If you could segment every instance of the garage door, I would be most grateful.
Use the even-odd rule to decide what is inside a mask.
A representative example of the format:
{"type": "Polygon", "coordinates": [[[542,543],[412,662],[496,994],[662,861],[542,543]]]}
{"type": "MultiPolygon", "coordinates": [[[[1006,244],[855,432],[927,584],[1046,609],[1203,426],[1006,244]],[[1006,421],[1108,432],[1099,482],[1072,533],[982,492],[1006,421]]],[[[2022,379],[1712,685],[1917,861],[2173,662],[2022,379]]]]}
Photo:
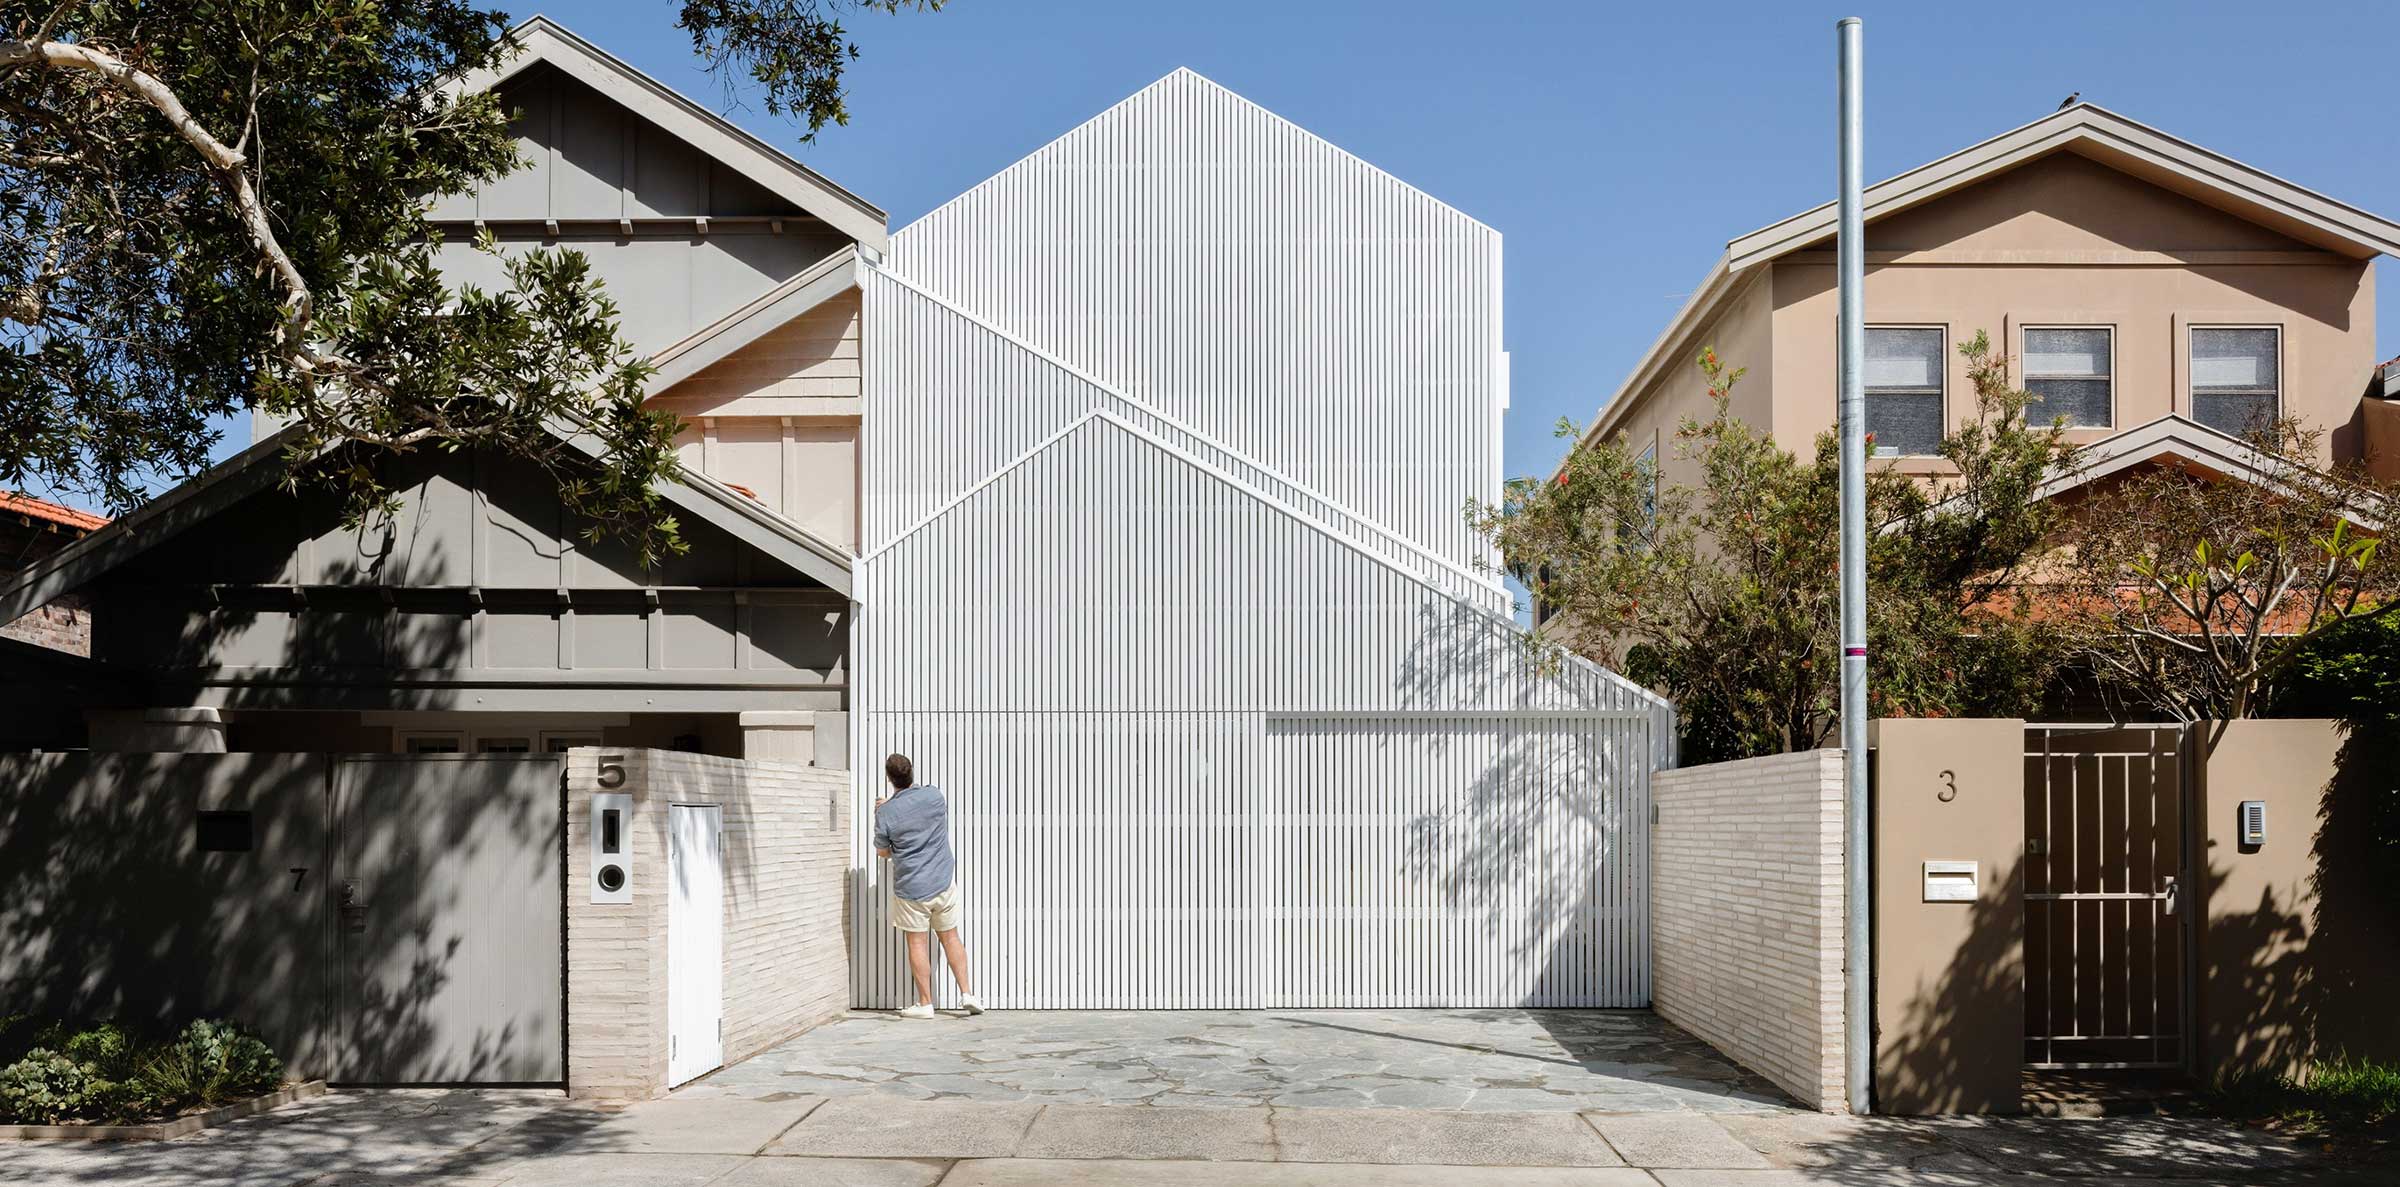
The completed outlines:
{"type": "Polygon", "coordinates": [[[332,796],[335,947],[334,1060],[327,1079],[357,1084],[563,1082],[563,757],[556,755],[416,755],[343,757],[334,764],[332,796]]]}
{"type": "MultiPolygon", "coordinates": [[[[1077,713],[885,715],[867,749],[906,743],[949,795],[974,971],[985,998],[1015,1008],[1639,1006],[1648,1004],[1646,815],[1652,753],[1648,711],[1391,714],[1077,713]]],[[[857,1002],[886,1008],[912,1001],[899,942],[889,927],[885,862],[866,860],[857,904],[857,1002]]]]}

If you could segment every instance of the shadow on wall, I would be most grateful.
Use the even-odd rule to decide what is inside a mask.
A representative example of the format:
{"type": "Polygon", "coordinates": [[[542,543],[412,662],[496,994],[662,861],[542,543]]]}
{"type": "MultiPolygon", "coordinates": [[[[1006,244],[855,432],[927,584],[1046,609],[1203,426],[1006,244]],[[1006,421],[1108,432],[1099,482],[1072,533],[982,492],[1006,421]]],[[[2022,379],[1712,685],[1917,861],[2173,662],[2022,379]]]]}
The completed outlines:
{"type": "Polygon", "coordinates": [[[1466,772],[1469,785],[1440,811],[1410,820],[1402,875],[1412,884],[1431,886],[1443,911],[1472,910],[1486,932],[1504,936],[1512,970],[1526,970],[1518,1004],[1525,1006],[1647,1006],[1647,930],[1642,926],[1647,870],[1634,857],[1638,813],[1646,800],[1636,789],[1652,765],[1648,721],[1636,719],[1530,721],[1474,716],[1480,708],[1579,708],[1598,696],[1629,701],[1635,694],[1599,684],[1606,678],[1578,667],[1549,671],[1511,623],[1447,598],[1428,596],[1416,613],[1416,637],[1393,677],[1399,705],[1418,711],[1457,711],[1459,716],[1394,731],[1395,723],[1377,723],[1376,732],[1395,735],[1381,747],[1413,747],[1427,769],[1466,772]]]}
{"type": "MultiPolygon", "coordinates": [[[[558,1035],[555,997],[488,1025],[458,1026],[463,1000],[493,995],[490,885],[457,875],[464,869],[498,870],[500,885],[539,880],[541,870],[519,870],[523,853],[557,845],[557,814],[536,796],[487,794],[454,771],[430,769],[429,760],[339,762],[318,754],[54,754],[0,756],[0,936],[0,1003],[37,1015],[118,1021],[137,1030],[161,1030],[195,1017],[229,1018],[265,1036],[295,1074],[365,1082],[448,1082],[556,1079],[558,1035]],[[346,913],[339,900],[342,881],[357,883],[357,910],[346,913]]],[[[451,767],[500,765],[488,760],[451,760],[451,767]]]]}
{"type": "Polygon", "coordinates": [[[2293,861],[2266,864],[2277,843],[2274,815],[2281,804],[2270,803],[2269,843],[2257,851],[2229,843],[2230,827],[2239,802],[2255,790],[2221,787],[2206,802],[2212,825],[2205,854],[2211,888],[2237,883],[2238,889],[2209,901],[2201,969],[2202,1070],[2213,1078],[2261,1073],[2297,1076],[2316,1063],[2344,1055],[2400,1060],[2400,1016],[2390,997],[2400,980],[2400,850],[2392,834],[2396,798],[2400,798],[2400,738],[2389,725],[2345,725],[2332,777],[2324,789],[2302,875],[2293,861]],[[2240,876],[2242,866],[2253,863],[2294,876],[2240,876]]]}
{"type": "Polygon", "coordinates": [[[1967,938],[1931,980],[1905,986],[1879,980],[1874,992],[1888,1007],[1877,1011],[1885,1019],[1895,1016],[1887,1005],[1897,1004],[1897,1025],[1878,1024],[1875,1101],[1877,1111],[1907,1114],[2018,1111],[2022,1106],[2015,1100],[2021,1057],[2019,1036],[2024,1018],[2023,907],[2016,889],[2024,885],[2025,865],[2020,859],[1994,885],[2011,888],[2005,896],[1983,895],[1968,906],[1967,938]],[[1997,1024],[2011,1028],[2007,1043],[1996,1044],[1990,1029],[1997,1024]]]}

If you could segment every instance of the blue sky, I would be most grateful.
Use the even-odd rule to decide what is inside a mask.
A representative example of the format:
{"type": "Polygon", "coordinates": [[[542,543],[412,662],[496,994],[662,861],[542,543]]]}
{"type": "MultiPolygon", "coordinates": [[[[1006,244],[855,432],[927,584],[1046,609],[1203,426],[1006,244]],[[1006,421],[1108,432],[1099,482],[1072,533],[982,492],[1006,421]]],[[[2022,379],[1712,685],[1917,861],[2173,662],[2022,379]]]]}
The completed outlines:
{"type": "MultiPolygon", "coordinates": [[[[955,0],[945,12],[851,17],[862,55],[850,74],[851,125],[826,129],[814,145],[705,73],[674,23],[674,0],[558,0],[541,10],[886,208],[897,228],[1178,65],[1188,65],[1496,227],[1506,236],[1507,334],[1515,383],[1506,457],[1512,473],[1546,469],[1560,452],[1550,427],[1562,415],[1588,420],[1732,237],[1832,197],[1834,20],[1850,14],[1866,18],[1869,178],[1895,173],[2051,111],[2069,91],[2380,215],[2400,217],[2400,75],[2385,52],[2400,31],[2400,7],[2387,4],[2082,3],[2001,5],[1729,3],[1627,6],[1498,0],[1472,5],[1406,0],[955,0]]],[[[2384,356],[2400,352],[2400,268],[2380,262],[2379,342],[2384,356]]]]}

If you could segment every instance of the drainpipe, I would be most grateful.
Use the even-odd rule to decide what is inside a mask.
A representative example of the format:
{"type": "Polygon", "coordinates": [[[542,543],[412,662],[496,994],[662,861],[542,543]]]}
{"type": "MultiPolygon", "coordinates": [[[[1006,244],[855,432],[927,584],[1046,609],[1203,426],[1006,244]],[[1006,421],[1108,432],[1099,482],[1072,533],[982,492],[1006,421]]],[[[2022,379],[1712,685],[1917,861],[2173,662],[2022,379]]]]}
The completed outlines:
{"type": "Polygon", "coordinates": [[[1873,1022],[1871,1004],[1871,905],[1868,768],[1865,493],[1863,266],[1863,171],[1862,24],[1852,16],[1836,23],[1839,52],[1839,181],[1837,259],[1839,299],[1839,375],[1841,716],[1845,773],[1845,847],[1846,1089],[1852,1113],[1872,1113],[1873,1022]]]}

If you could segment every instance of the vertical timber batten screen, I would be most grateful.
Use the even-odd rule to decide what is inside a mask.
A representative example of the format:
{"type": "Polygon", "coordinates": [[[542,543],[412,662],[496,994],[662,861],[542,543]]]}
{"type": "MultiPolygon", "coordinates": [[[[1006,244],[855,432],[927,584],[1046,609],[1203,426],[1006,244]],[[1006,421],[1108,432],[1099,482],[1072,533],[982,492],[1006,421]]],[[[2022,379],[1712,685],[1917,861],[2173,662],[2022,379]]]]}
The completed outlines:
{"type": "MultiPolygon", "coordinates": [[[[1500,234],[1335,145],[1191,71],[1178,69],[892,235],[893,268],[988,322],[1459,565],[1491,555],[1457,511],[1467,497],[1490,498],[1497,489],[1501,324],[1494,284],[1502,248],[1500,234]]],[[[952,405],[945,414],[974,420],[1016,411],[952,405]]]]}
{"type": "Polygon", "coordinates": [[[1619,677],[1573,659],[1544,664],[1525,650],[1491,551],[1460,511],[1498,493],[1506,368],[1500,317],[1501,238],[1488,227],[1190,71],[1179,69],[895,234],[887,261],[862,267],[862,540],[852,621],[858,784],[854,997],[864,1007],[912,1000],[870,826],[881,754],[901,751],[948,794],[978,992],[1009,1007],[1640,1005],[1648,1002],[1647,779],[1672,761],[1672,708],[1619,677]]]}
{"type": "Polygon", "coordinates": [[[1225,1008],[1255,1006],[1636,1006],[1648,1003],[1646,822],[1649,772],[1667,762],[1668,709],[1622,679],[1574,661],[1548,672],[1525,654],[1509,623],[1449,597],[1123,421],[1090,418],[866,560],[857,626],[862,708],[856,999],[861,1006],[902,1005],[910,996],[898,936],[889,928],[887,875],[869,840],[878,755],[904,751],[949,798],[980,993],[1022,1008],[1225,1008]]]}

